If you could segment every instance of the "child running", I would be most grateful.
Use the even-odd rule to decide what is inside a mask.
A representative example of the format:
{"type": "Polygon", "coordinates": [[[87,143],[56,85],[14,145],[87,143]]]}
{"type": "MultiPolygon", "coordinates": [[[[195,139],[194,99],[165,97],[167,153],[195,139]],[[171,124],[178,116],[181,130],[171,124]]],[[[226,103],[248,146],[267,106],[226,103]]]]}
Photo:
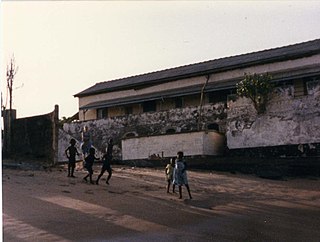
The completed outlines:
{"type": "Polygon", "coordinates": [[[103,163],[103,167],[102,165],[101,171],[96,181],[97,186],[99,184],[100,179],[106,170],[108,172],[108,176],[106,182],[108,185],[109,183],[109,181],[112,175],[111,161],[113,156],[112,157],[113,144],[113,140],[111,139],[109,139],[108,145],[106,150],[106,154],[102,157],[103,163]]]}
{"type": "Polygon", "coordinates": [[[76,142],[75,139],[71,139],[70,141],[70,145],[65,151],[65,153],[69,161],[68,162],[68,177],[70,177],[75,178],[74,173],[75,166],[76,160],[76,155],[80,156],[79,155],[79,154],[76,147],[75,146],[76,142]]]}
{"type": "Polygon", "coordinates": [[[91,147],[89,150],[89,154],[85,159],[85,163],[84,167],[87,169],[88,173],[89,174],[82,179],[86,182],[87,182],[87,178],[89,177],[90,181],[91,184],[95,184],[94,183],[92,179],[93,171],[92,167],[93,167],[94,160],[99,160],[99,158],[96,158],[95,155],[95,149],[91,147]]]}

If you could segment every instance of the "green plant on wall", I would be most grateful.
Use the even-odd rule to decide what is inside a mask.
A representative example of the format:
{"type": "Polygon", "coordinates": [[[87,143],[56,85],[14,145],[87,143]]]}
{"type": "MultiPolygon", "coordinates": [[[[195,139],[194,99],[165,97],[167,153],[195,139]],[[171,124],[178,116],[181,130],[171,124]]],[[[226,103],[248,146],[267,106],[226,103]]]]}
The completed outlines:
{"type": "Polygon", "coordinates": [[[271,92],[273,88],[273,86],[271,82],[272,78],[269,74],[245,74],[244,79],[239,82],[236,84],[237,94],[241,97],[245,97],[251,99],[258,114],[264,113],[266,109],[266,105],[269,99],[269,95],[271,92]]]}

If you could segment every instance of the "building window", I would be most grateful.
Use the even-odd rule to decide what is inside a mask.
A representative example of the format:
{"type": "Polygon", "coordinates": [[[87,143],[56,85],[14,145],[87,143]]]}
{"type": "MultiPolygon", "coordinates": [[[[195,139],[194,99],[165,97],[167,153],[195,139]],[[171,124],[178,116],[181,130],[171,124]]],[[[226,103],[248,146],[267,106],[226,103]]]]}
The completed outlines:
{"type": "Polygon", "coordinates": [[[100,108],[98,109],[97,110],[97,119],[101,119],[109,117],[108,116],[108,108],[100,108]]]}
{"type": "Polygon", "coordinates": [[[232,93],[231,92],[230,90],[222,90],[218,91],[215,91],[208,93],[208,99],[209,103],[228,102],[227,101],[227,96],[232,93]]]}
{"type": "Polygon", "coordinates": [[[175,99],[175,108],[183,108],[184,102],[183,98],[182,97],[178,97],[176,98],[175,99]]]}
{"type": "Polygon", "coordinates": [[[307,93],[308,95],[312,95],[320,90],[320,78],[314,78],[311,80],[306,82],[307,93]]]}
{"type": "Polygon", "coordinates": [[[156,101],[146,101],[148,102],[144,102],[143,105],[143,112],[149,112],[156,111],[156,101]]]}
{"type": "Polygon", "coordinates": [[[210,124],[207,126],[208,130],[214,130],[219,132],[219,125],[217,123],[214,123],[210,124]]]}
{"type": "Polygon", "coordinates": [[[227,108],[230,108],[235,101],[236,103],[236,101],[238,97],[238,95],[236,94],[231,94],[227,96],[227,108]]]}
{"type": "Polygon", "coordinates": [[[134,114],[133,113],[133,107],[131,106],[127,106],[124,108],[125,114],[126,115],[134,114]]]}
{"type": "Polygon", "coordinates": [[[306,92],[306,88],[305,83],[304,81],[299,79],[300,80],[295,80],[293,81],[294,89],[294,97],[298,97],[303,96],[307,94],[306,92]]]}

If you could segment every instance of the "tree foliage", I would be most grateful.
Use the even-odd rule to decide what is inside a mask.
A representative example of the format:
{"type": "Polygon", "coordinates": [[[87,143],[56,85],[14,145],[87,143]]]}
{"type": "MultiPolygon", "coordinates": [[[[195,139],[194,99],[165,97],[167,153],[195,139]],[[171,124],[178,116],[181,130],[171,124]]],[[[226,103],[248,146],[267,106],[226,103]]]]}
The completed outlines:
{"type": "Polygon", "coordinates": [[[269,74],[245,74],[245,76],[243,80],[237,83],[236,88],[237,90],[237,94],[241,97],[245,97],[251,99],[258,114],[265,112],[266,108],[266,105],[269,99],[269,95],[271,92],[273,88],[273,86],[271,82],[272,78],[269,74]]]}

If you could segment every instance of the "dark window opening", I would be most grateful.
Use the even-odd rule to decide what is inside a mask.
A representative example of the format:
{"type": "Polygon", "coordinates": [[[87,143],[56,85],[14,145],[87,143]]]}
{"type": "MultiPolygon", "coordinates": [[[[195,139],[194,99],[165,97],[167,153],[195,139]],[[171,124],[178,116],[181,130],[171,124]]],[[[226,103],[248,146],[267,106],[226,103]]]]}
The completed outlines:
{"type": "Polygon", "coordinates": [[[172,134],[176,133],[175,129],[171,128],[166,130],[166,134],[172,134]]]}
{"type": "Polygon", "coordinates": [[[126,106],[125,109],[125,114],[128,115],[133,114],[133,107],[131,106],[126,106]]]}
{"type": "Polygon", "coordinates": [[[109,117],[108,116],[108,108],[100,108],[98,109],[97,110],[97,119],[101,119],[109,117]]]}
{"type": "Polygon", "coordinates": [[[183,103],[183,98],[182,97],[179,97],[175,98],[175,108],[183,108],[184,102],[183,103]]]}
{"type": "Polygon", "coordinates": [[[230,90],[219,90],[221,91],[216,91],[210,92],[206,95],[208,95],[209,104],[210,103],[227,102],[227,96],[232,93],[230,90]]]}
{"type": "Polygon", "coordinates": [[[135,137],[138,135],[132,132],[129,133],[125,134],[125,138],[130,138],[135,137]]]}
{"type": "Polygon", "coordinates": [[[308,79],[305,81],[306,85],[306,93],[309,95],[311,95],[320,90],[320,78],[318,75],[317,77],[313,77],[308,79]]]}
{"type": "Polygon", "coordinates": [[[219,131],[219,125],[217,123],[213,123],[208,125],[208,129],[211,130],[219,131]]]}
{"type": "Polygon", "coordinates": [[[143,112],[149,112],[156,111],[156,101],[146,101],[148,102],[144,102],[143,105],[143,112]]]}
{"type": "Polygon", "coordinates": [[[285,81],[279,81],[274,83],[274,86],[277,87],[283,87],[292,86],[293,84],[293,80],[287,80],[285,81]]]}

